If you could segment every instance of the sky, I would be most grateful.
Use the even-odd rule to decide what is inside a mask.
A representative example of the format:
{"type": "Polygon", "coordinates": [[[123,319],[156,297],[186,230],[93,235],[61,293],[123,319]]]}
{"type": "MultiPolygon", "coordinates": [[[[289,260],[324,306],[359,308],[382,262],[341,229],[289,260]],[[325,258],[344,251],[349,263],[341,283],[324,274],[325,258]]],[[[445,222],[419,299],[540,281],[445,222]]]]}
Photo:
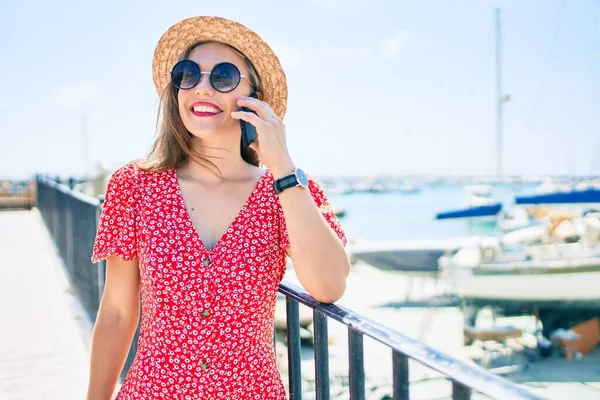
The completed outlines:
{"type": "Polygon", "coordinates": [[[0,177],[25,177],[38,173],[80,176],[94,171],[99,164],[112,169],[146,155],[155,135],[158,98],[152,82],[151,66],[154,49],[163,32],[181,19],[198,15],[214,15],[236,20],[254,30],[272,46],[280,59],[288,79],[289,97],[285,122],[289,150],[295,164],[314,176],[431,175],[492,175],[496,173],[496,107],[495,8],[501,8],[501,63],[503,93],[511,96],[503,105],[503,174],[515,175],[600,174],[600,0],[387,0],[354,1],[348,0],[172,2],[152,0],[56,1],[0,0],[0,177]]]}

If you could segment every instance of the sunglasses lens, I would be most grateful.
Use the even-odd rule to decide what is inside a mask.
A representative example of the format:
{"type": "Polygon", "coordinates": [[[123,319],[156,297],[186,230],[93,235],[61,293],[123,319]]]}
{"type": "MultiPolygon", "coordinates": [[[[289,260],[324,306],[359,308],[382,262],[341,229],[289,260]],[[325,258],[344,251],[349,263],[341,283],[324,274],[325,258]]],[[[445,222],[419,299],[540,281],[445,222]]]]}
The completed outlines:
{"type": "Polygon", "coordinates": [[[236,66],[230,63],[221,63],[216,66],[213,70],[211,76],[211,83],[215,89],[221,92],[229,92],[235,89],[239,83],[241,78],[240,72],[236,66]]]}
{"type": "Polygon", "coordinates": [[[199,67],[195,62],[188,60],[184,60],[179,62],[174,66],[172,70],[171,75],[172,82],[174,86],[180,89],[190,89],[196,86],[200,79],[200,71],[199,67]]]}

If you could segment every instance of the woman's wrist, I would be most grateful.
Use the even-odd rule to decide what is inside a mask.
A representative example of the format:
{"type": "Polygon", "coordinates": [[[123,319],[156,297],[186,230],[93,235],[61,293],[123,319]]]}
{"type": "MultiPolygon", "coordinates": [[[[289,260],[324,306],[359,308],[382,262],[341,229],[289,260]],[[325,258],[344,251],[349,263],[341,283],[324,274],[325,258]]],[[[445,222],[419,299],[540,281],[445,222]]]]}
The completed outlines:
{"type": "Polygon", "coordinates": [[[277,165],[269,168],[273,176],[274,180],[282,178],[294,172],[296,167],[290,158],[289,158],[277,165]]]}

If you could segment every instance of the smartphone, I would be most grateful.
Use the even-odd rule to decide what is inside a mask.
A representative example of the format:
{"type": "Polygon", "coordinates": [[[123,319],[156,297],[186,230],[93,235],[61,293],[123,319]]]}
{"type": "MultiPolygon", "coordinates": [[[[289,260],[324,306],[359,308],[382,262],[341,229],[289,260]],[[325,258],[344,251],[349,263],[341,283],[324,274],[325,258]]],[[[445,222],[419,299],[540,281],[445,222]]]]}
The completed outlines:
{"type": "MultiPolygon", "coordinates": [[[[250,123],[243,120],[239,120],[241,129],[241,139],[243,147],[248,147],[255,139],[257,135],[256,128],[250,123]]],[[[237,111],[251,112],[256,114],[254,111],[245,107],[240,107],[237,111]]],[[[259,97],[255,94],[257,93],[253,93],[249,96],[256,99],[259,97]]]]}

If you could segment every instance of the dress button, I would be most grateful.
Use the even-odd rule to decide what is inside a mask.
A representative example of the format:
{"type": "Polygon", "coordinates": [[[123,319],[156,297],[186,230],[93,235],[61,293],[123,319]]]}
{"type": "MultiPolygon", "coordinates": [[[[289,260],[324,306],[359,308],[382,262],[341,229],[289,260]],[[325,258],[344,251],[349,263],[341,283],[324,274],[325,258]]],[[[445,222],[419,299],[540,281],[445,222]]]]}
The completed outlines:
{"type": "Polygon", "coordinates": [[[200,366],[201,366],[202,370],[207,370],[209,368],[209,364],[206,362],[202,362],[200,366]]]}
{"type": "Polygon", "coordinates": [[[204,318],[206,318],[210,316],[210,311],[207,309],[203,309],[201,313],[204,318]]]}
{"type": "Polygon", "coordinates": [[[201,264],[206,267],[210,265],[211,262],[209,258],[203,258],[201,264]]]}

